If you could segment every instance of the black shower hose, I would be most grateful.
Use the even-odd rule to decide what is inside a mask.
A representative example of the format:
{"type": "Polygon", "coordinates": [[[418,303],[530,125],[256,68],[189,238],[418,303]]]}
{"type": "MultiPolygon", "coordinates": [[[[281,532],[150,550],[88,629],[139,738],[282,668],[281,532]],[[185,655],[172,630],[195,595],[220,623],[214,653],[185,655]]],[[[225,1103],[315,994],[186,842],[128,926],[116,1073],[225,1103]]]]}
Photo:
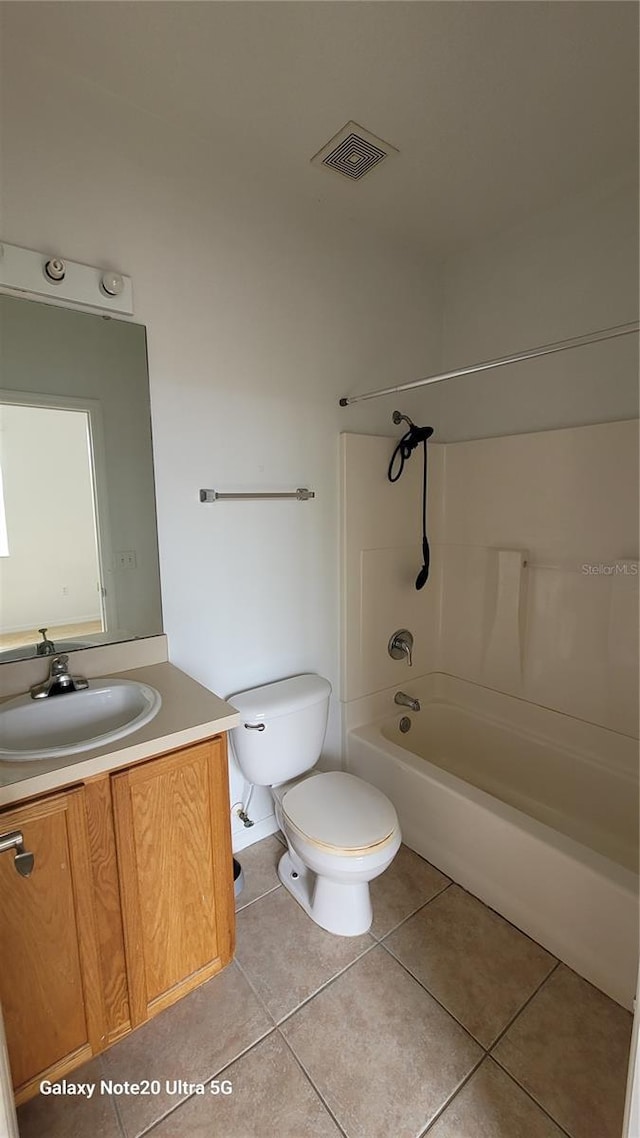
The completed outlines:
{"type": "Polygon", "coordinates": [[[412,424],[409,429],[400,439],[394,451],[389,465],[388,474],[389,481],[393,483],[398,481],[403,472],[405,464],[415,449],[422,443],[423,447],[423,483],[422,506],[422,545],[423,565],[416,579],[415,586],[417,590],[422,589],[428,580],[430,563],[430,552],[427,534],[427,441],[433,433],[433,428],[429,426],[423,427],[418,427],[412,424]],[[394,466],[398,467],[394,474],[394,466]]]}

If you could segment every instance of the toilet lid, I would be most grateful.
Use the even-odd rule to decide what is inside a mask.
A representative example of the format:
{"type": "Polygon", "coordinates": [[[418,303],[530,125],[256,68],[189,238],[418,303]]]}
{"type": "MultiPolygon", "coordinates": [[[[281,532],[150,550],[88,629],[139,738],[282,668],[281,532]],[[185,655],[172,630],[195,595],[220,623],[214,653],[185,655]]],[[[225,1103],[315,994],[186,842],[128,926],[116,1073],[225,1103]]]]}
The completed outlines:
{"type": "Polygon", "coordinates": [[[359,778],[343,772],[328,772],[311,776],[288,790],[282,800],[282,808],[286,817],[299,832],[313,841],[339,849],[350,850],[366,849],[387,839],[398,825],[396,812],[391,802],[378,789],[359,778]]]}

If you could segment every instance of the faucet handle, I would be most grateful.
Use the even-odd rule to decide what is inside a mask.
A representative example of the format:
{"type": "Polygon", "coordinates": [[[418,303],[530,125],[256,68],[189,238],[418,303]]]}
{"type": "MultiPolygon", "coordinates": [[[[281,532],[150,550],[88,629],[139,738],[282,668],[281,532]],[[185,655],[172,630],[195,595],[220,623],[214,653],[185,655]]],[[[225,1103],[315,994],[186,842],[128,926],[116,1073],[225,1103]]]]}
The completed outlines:
{"type": "Polygon", "coordinates": [[[61,675],[68,673],[68,655],[62,654],[54,657],[51,662],[50,671],[52,676],[61,675]]]}
{"type": "Polygon", "coordinates": [[[398,659],[407,658],[409,666],[412,666],[412,652],[414,641],[412,633],[406,629],[400,629],[395,632],[390,639],[388,646],[388,653],[394,659],[398,659]]]}

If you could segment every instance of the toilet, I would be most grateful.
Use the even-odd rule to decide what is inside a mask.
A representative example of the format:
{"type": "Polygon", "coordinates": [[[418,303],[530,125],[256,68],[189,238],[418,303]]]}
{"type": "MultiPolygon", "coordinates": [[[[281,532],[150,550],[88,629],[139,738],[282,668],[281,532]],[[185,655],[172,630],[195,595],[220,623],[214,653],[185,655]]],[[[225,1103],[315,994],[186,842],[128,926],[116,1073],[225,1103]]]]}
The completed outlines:
{"type": "Polygon", "coordinates": [[[336,771],[322,773],[312,771],[320,756],[326,728],[331,687],[327,680],[315,674],[304,674],[231,695],[229,700],[242,716],[242,723],[230,732],[232,748],[241,772],[251,784],[269,786],[273,794],[276,818],[288,846],[278,865],[278,878],[315,923],[335,935],[358,936],[369,929],[373,917],[368,883],[389,867],[401,844],[401,833],[396,811],[389,799],[372,785],[348,773],[336,771]]]}

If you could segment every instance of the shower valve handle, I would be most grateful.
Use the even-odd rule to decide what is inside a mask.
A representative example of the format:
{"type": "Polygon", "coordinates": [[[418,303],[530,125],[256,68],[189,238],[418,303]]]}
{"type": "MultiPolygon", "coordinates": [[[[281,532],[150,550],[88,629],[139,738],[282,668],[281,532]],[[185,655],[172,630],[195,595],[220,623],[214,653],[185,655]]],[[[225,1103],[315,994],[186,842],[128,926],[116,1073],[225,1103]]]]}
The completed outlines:
{"type": "Polygon", "coordinates": [[[391,657],[398,660],[406,658],[410,667],[412,665],[412,653],[414,641],[412,633],[406,629],[402,629],[395,632],[390,639],[388,646],[388,652],[391,657]]]}

